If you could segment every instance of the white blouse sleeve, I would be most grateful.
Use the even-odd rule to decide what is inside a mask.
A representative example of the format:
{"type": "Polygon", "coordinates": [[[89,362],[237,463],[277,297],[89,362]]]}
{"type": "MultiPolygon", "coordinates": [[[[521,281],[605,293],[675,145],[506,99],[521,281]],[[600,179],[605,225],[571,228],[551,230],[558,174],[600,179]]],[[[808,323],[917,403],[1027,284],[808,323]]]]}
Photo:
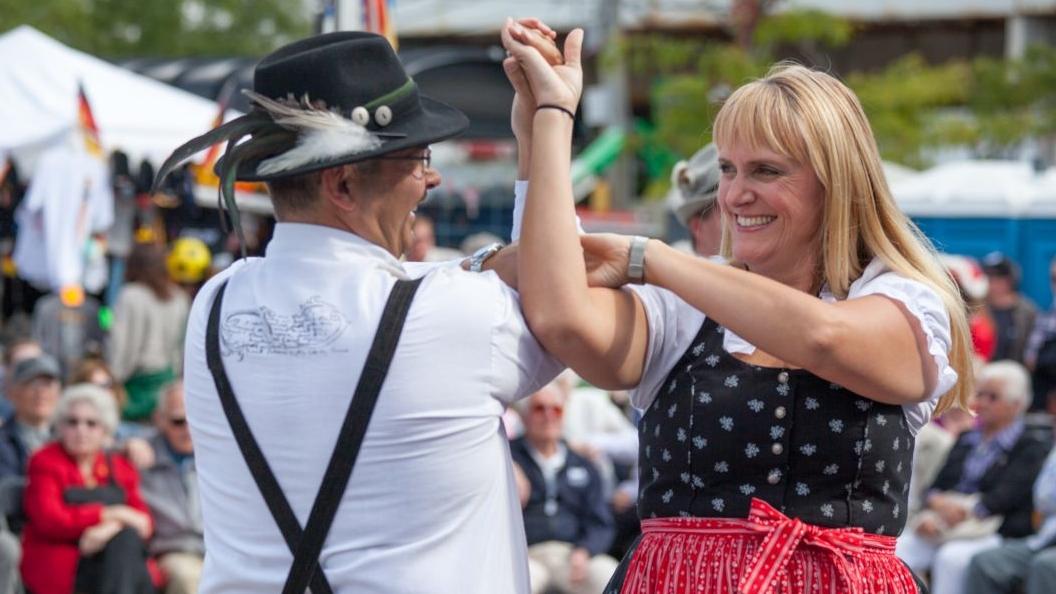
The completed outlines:
{"type": "Polygon", "coordinates": [[[944,303],[936,290],[922,282],[906,278],[894,272],[886,270],[876,259],[866,270],[862,277],[851,286],[848,298],[855,298],[878,294],[901,302],[916,321],[926,341],[927,352],[932,363],[926,370],[934,387],[928,401],[903,407],[913,434],[928,422],[939,398],[955,386],[959,375],[950,365],[949,354],[952,349],[950,319],[944,303]]]}
{"type": "Polygon", "coordinates": [[[630,393],[631,404],[643,412],[651,404],[666,379],[684,353],[690,348],[705,319],[704,314],[687,303],[670,291],[650,285],[629,285],[624,289],[633,291],[642,302],[648,326],[648,341],[646,357],[640,382],[630,393]]]}

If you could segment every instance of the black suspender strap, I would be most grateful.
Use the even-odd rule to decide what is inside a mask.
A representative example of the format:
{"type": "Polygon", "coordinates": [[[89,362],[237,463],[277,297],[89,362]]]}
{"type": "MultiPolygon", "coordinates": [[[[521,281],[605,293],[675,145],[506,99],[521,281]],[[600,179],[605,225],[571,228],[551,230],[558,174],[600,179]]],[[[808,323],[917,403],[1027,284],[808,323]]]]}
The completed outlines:
{"type": "Polygon", "coordinates": [[[390,364],[412,301],[421,279],[411,281],[397,281],[388,299],[371,348],[341,428],[337,442],[303,531],[251,432],[234,395],[220,356],[220,315],[226,282],[219,288],[210,312],[206,338],[207,363],[212,374],[221,403],[238,445],[256,483],[294,558],[292,566],[283,589],[283,594],[303,594],[308,586],[314,594],[332,594],[332,590],[318,562],[320,553],[346,488],[365,433],[390,364]]]}

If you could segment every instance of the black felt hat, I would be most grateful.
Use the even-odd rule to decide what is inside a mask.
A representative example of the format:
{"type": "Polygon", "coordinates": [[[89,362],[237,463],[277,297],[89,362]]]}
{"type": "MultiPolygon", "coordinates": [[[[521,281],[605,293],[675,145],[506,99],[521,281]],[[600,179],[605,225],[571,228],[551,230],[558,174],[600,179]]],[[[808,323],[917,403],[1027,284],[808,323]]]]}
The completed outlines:
{"type": "Polygon", "coordinates": [[[215,166],[223,187],[237,180],[268,181],[364,160],[408,148],[425,145],[458,135],[468,127],[468,118],[459,110],[421,95],[388,41],[382,36],[364,32],[335,32],[304,39],[280,48],[263,59],[254,70],[254,90],[245,92],[253,105],[250,112],[188,142],[176,149],[159,170],[154,187],[182,162],[207,147],[228,140],[227,150],[215,166]]]}
{"type": "Polygon", "coordinates": [[[296,167],[265,173],[257,169],[274,154],[250,159],[239,163],[237,180],[265,181],[359,161],[412,147],[425,145],[458,135],[468,127],[468,118],[459,110],[419,94],[417,86],[407,74],[389,42],[382,36],[364,32],[336,32],[312,37],[289,44],[267,56],[256,66],[254,74],[254,93],[292,106],[306,99],[311,106],[322,107],[349,123],[363,127],[377,141],[366,144],[367,148],[354,147],[296,167]]]}
{"type": "Polygon", "coordinates": [[[220,180],[221,195],[241,240],[242,236],[233,188],[236,181],[269,181],[369,159],[408,148],[426,145],[458,135],[468,127],[468,118],[457,109],[420,95],[414,81],[408,76],[389,42],[383,36],[362,32],[333,32],[294,42],[265,57],[255,68],[253,91],[246,91],[252,106],[250,112],[181,145],[166,159],[154,180],[152,191],[156,191],[167,175],[192,156],[210,146],[227,141],[227,149],[214,168],[220,180]]]}

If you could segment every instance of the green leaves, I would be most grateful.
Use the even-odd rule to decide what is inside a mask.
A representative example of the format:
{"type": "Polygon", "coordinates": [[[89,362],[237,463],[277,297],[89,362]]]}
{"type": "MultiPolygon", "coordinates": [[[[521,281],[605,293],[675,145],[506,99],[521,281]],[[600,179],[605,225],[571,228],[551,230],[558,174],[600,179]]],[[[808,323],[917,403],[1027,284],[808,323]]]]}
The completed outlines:
{"type": "Polygon", "coordinates": [[[22,24],[29,24],[75,48],[110,59],[133,57],[227,56],[237,55],[260,56],[286,42],[310,33],[309,23],[299,3],[276,0],[46,0],[6,0],[4,10],[0,12],[0,31],[5,31],[22,24]]]}

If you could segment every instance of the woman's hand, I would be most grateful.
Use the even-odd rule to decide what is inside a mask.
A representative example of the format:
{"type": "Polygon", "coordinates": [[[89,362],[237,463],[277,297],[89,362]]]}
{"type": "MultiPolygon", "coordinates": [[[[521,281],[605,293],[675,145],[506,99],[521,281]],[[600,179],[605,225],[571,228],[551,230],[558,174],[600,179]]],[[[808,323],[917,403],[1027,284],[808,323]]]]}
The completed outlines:
{"type": "Polygon", "coordinates": [[[553,66],[533,47],[530,37],[532,33],[523,25],[509,18],[502,30],[502,38],[504,47],[519,64],[528,81],[537,106],[546,104],[557,105],[575,113],[582,91],[582,70],[580,59],[583,37],[583,29],[575,29],[566,38],[564,52],[564,64],[553,66]]]}
{"type": "Polygon", "coordinates": [[[96,554],[104,548],[109,542],[123,527],[121,523],[114,520],[104,520],[103,522],[87,529],[83,532],[78,544],[82,556],[88,556],[96,554]]]}
{"type": "Polygon", "coordinates": [[[585,234],[580,236],[580,242],[584,252],[588,284],[593,287],[619,288],[628,282],[627,273],[631,237],[622,235],[606,233],[604,234],[585,234]]]}
{"type": "Polygon", "coordinates": [[[114,505],[104,507],[102,517],[104,522],[115,521],[122,527],[132,528],[144,539],[149,538],[151,531],[151,520],[146,514],[126,505],[114,505]]]}

